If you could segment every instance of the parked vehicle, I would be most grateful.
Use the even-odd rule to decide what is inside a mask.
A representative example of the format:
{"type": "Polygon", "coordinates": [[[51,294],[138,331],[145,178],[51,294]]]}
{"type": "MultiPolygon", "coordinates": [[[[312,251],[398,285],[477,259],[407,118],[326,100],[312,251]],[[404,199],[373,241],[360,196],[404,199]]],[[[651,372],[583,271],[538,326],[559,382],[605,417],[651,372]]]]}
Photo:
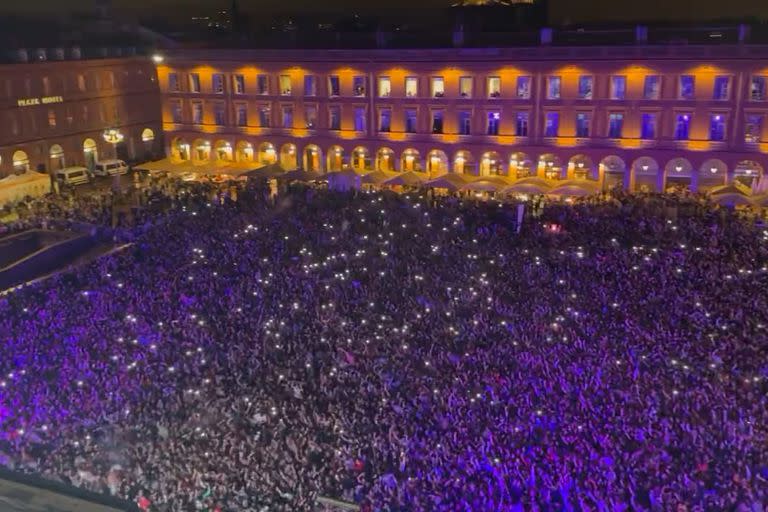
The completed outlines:
{"type": "Polygon", "coordinates": [[[123,161],[114,159],[112,160],[108,160],[96,162],[93,172],[95,175],[102,176],[110,176],[126,174],[128,171],[128,165],[123,161]]]}
{"type": "Polygon", "coordinates": [[[68,167],[56,171],[55,175],[58,182],[64,185],[76,185],[88,183],[90,180],[89,170],[85,167],[68,167]]]}

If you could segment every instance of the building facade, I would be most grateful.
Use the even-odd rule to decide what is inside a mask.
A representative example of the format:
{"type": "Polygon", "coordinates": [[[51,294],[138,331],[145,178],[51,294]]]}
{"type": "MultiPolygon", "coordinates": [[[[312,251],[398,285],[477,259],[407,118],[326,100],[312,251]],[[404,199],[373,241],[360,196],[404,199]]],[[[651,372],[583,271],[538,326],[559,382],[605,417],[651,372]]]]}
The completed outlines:
{"type": "Polygon", "coordinates": [[[150,58],[142,56],[91,58],[82,58],[76,50],[38,50],[28,55],[23,50],[22,63],[0,64],[0,177],[29,170],[48,172],[71,166],[92,166],[96,161],[114,158],[140,160],[162,155],[163,149],[160,98],[155,66],[150,58]]]}
{"type": "Polygon", "coordinates": [[[157,72],[163,99],[163,122],[168,154],[173,161],[209,162],[216,160],[282,164],[286,168],[332,171],[344,168],[423,172],[432,177],[448,172],[479,176],[500,175],[511,181],[535,176],[549,181],[584,180],[603,189],[619,186],[629,190],[661,191],[673,186],[702,191],[737,180],[749,185],[768,166],[768,46],[744,45],[589,47],[546,47],[494,49],[349,50],[183,50],[167,53],[157,72]]]}

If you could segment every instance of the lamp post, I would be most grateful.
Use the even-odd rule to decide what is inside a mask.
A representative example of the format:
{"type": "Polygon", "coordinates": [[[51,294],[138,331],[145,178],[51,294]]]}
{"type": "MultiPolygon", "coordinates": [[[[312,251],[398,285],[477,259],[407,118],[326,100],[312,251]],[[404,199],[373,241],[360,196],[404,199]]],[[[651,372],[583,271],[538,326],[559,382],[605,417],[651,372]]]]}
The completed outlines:
{"type": "Polygon", "coordinates": [[[117,151],[116,146],[124,140],[124,136],[117,128],[112,128],[104,131],[102,135],[104,140],[108,143],[112,144],[113,148],[114,158],[117,159],[117,151]]]}

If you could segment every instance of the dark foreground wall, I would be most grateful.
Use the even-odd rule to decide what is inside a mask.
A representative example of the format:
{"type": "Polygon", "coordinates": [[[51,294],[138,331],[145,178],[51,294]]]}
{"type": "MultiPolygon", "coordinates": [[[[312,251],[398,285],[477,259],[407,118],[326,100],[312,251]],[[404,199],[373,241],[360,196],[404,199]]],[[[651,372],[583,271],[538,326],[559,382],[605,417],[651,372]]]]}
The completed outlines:
{"type": "Polygon", "coordinates": [[[40,511],[57,512],[139,512],[138,507],[134,504],[105,495],[90,492],[58,482],[48,480],[38,477],[19,473],[0,467],[0,509],[4,512],[36,512],[40,511]]]}

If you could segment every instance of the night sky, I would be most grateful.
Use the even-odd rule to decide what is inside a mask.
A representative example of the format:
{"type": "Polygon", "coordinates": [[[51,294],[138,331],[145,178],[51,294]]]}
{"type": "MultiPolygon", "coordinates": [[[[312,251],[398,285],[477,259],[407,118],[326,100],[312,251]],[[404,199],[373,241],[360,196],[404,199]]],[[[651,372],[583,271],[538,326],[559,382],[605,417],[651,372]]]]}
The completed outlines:
{"type": "MultiPolygon", "coordinates": [[[[693,21],[703,19],[753,17],[768,20],[768,0],[549,0],[551,22],[556,24],[564,21],[581,22],[614,20],[619,21],[630,21],[644,19],[693,21]]],[[[267,13],[312,10],[348,12],[352,9],[363,7],[390,10],[407,8],[416,5],[426,7],[439,7],[449,5],[456,0],[321,0],[239,0],[239,4],[243,10],[256,15],[261,11],[267,13]]],[[[182,5],[185,12],[204,11],[229,5],[231,0],[111,0],[116,9],[141,10],[151,9],[159,14],[179,12],[182,5]]],[[[96,0],[34,0],[27,2],[0,2],[0,12],[31,14],[91,9],[96,0]]]]}

